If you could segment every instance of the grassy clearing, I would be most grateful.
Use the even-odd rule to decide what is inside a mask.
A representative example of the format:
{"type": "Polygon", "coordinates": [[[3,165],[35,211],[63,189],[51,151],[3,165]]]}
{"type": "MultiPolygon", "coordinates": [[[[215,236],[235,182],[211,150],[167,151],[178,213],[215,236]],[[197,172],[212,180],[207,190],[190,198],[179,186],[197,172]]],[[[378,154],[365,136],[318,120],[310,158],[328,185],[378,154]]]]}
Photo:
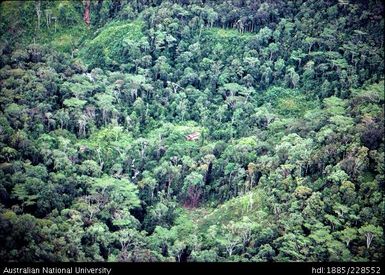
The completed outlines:
{"type": "Polygon", "coordinates": [[[97,32],[96,36],[91,40],[80,50],[79,55],[85,64],[93,66],[102,64],[106,65],[115,64],[120,64],[124,62],[124,54],[125,46],[131,41],[139,41],[143,36],[142,30],[143,22],[139,20],[131,22],[114,22],[106,26],[99,32],[97,32]]]}
{"type": "Polygon", "coordinates": [[[225,225],[231,221],[239,221],[242,217],[247,216],[250,220],[262,223],[269,223],[268,209],[265,203],[265,195],[261,190],[255,189],[254,190],[230,200],[215,208],[203,207],[192,209],[185,209],[190,219],[198,226],[199,230],[203,232],[208,230],[209,227],[213,225],[225,225]]]}

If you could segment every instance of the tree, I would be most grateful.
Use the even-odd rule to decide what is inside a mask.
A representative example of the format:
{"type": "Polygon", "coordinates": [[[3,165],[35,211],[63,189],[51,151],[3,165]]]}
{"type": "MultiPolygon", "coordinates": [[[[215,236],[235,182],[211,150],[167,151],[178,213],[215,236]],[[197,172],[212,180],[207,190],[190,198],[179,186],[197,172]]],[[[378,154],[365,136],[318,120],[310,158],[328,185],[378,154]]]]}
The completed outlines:
{"type": "Polygon", "coordinates": [[[268,244],[264,244],[259,247],[257,255],[254,257],[252,258],[259,262],[261,262],[272,261],[276,254],[273,248],[268,244]]]}
{"type": "Polygon", "coordinates": [[[366,245],[367,249],[369,249],[372,242],[375,237],[379,238],[383,233],[382,229],[381,227],[370,224],[366,225],[364,225],[359,228],[358,231],[359,234],[365,236],[366,240],[366,245]]]}
{"type": "Polygon", "coordinates": [[[83,18],[83,19],[86,24],[88,28],[89,26],[91,21],[90,16],[90,4],[91,6],[90,0],[86,0],[84,5],[85,5],[84,13],[83,18]]]}
{"type": "Polygon", "coordinates": [[[185,206],[193,208],[197,207],[199,205],[201,196],[202,194],[202,188],[204,183],[202,175],[196,172],[192,172],[185,178],[184,183],[183,189],[186,194],[185,206]]]}
{"type": "Polygon", "coordinates": [[[291,85],[290,86],[294,88],[296,88],[296,86],[297,86],[300,79],[299,75],[295,72],[294,68],[288,68],[287,71],[287,77],[289,80],[291,85]]]}
{"type": "Polygon", "coordinates": [[[102,118],[105,125],[106,125],[108,117],[113,113],[117,111],[116,110],[114,104],[113,105],[114,98],[112,95],[108,94],[98,94],[95,96],[97,100],[97,105],[100,109],[102,114],[102,118]]]}
{"type": "Polygon", "coordinates": [[[41,20],[41,2],[40,0],[35,2],[35,7],[37,18],[37,29],[40,30],[41,20]]]}
{"type": "Polygon", "coordinates": [[[345,242],[347,247],[349,247],[350,242],[356,239],[357,235],[357,229],[348,227],[343,230],[337,233],[341,241],[345,242]]]}
{"type": "Polygon", "coordinates": [[[380,261],[385,243],[381,228],[384,211],[384,120],[383,5],[381,1],[259,1],[121,0],[38,1],[1,1],[0,8],[0,150],[0,257],[6,261],[79,261],[83,262],[104,261],[144,262],[149,261],[286,261],[380,261]]]}
{"type": "Polygon", "coordinates": [[[278,255],[274,259],[278,261],[305,261],[309,255],[308,254],[309,249],[308,249],[310,241],[309,238],[306,238],[302,235],[296,235],[292,233],[288,233],[277,239],[273,242],[277,245],[279,244],[280,249],[278,255]]]}

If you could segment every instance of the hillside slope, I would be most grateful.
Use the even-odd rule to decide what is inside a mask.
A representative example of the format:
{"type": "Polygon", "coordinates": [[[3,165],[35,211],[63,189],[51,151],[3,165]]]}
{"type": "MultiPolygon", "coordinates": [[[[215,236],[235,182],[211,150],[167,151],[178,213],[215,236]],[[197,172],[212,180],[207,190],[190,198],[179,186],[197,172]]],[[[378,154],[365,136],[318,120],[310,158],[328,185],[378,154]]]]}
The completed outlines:
{"type": "Polygon", "coordinates": [[[380,1],[220,1],[82,1],[4,1],[0,3],[1,51],[0,64],[0,242],[0,261],[243,261],[314,261],[378,261],[383,257],[384,245],[383,229],[385,180],[384,175],[384,4],[380,1]]]}

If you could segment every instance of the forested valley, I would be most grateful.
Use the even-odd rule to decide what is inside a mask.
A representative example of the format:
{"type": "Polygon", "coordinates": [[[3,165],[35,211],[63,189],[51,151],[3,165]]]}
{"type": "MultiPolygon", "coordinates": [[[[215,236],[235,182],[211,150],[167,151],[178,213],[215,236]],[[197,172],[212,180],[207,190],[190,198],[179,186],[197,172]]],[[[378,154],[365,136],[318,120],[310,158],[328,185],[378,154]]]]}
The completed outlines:
{"type": "Polygon", "coordinates": [[[383,221],[384,215],[384,3],[379,0],[223,0],[115,0],[53,1],[38,0],[34,1],[1,1],[0,8],[0,261],[63,262],[284,262],[381,261],[384,251],[383,221]]]}

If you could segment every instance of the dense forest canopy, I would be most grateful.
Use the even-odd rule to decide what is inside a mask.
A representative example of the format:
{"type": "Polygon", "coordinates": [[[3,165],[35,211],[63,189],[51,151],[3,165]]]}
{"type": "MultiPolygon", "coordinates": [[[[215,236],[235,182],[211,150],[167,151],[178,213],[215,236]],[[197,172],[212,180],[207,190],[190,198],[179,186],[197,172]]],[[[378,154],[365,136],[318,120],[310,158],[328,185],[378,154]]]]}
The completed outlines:
{"type": "Polygon", "coordinates": [[[384,252],[383,222],[384,214],[384,5],[382,1],[350,0],[263,0],[259,1],[243,0],[119,0],[37,1],[4,1],[0,3],[0,217],[0,261],[206,261],[380,261],[384,252]]]}

